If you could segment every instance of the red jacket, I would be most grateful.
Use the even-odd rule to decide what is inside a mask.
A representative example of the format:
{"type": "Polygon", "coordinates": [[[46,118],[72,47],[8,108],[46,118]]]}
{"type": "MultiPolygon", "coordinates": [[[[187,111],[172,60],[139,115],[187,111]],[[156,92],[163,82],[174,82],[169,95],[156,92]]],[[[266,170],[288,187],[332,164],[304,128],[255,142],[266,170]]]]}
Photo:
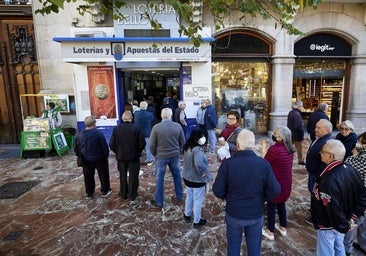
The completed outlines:
{"type": "Polygon", "coordinates": [[[271,146],[266,153],[265,158],[271,165],[276,178],[279,183],[281,187],[281,193],[274,199],[269,201],[277,204],[286,202],[289,197],[291,192],[292,182],[292,167],[294,154],[289,154],[286,149],[285,145],[281,142],[277,142],[277,143],[271,146]]]}

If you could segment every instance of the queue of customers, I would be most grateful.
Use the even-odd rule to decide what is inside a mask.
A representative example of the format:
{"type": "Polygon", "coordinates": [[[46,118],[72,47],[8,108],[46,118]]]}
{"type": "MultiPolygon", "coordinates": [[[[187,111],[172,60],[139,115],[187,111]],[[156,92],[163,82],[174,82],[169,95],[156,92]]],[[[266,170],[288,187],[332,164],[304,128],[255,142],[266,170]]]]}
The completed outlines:
{"type": "MultiPolygon", "coordinates": [[[[95,126],[95,119],[91,116],[85,118],[86,129],[75,137],[75,153],[82,155],[84,161],[83,170],[87,198],[92,199],[95,191],[94,172],[96,168],[100,177],[102,198],[109,196],[112,191],[110,187],[108,163],[109,147],[116,155],[120,177],[120,185],[119,196],[134,202],[138,196],[140,164],[151,165],[155,162],[155,192],[150,204],[162,209],[164,205],[164,177],[168,168],[172,175],[175,191],[175,200],[182,203],[185,197],[183,220],[197,229],[207,224],[207,219],[202,218],[202,208],[209,183],[213,182],[212,189],[215,196],[225,202],[225,215],[227,246],[227,255],[240,255],[242,238],[244,232],[248,255],[260,255],[262,236],[270,240],[275,240],[274,232],[275,228],[283,237],[287,235],[286,203],[291,193],[294,152],[298,155],[298,164],[304,165],[309,174],[308,185],[311,203],[309,209],[311,216],[307,218],[307,222],[312,224],[317,231],[316,255],[351,255],[354,246],[366,253],[366,222],[365,218],[366,198],[366,132],[357,137],[352,122],[347,120],[341,123],[339,134],[333,139],[331,135],[333,128],[328,118],[321,118],[315,122],[314,138],[304,158],[302,144],[304,132],[294,130],[299,128],[298,112],[301,112],[302,102],[296,102],[293,113],[289,112],[288,127],[280,126],[274,129],[273,142],[263,159],[255,153],[255,136],[252,131],[240,127],[240,115],[235,111],[227,111],[227,126],[222,130],[218,130],[216,113],[209,100],[203,100],[197,112],[197,122],[199,126],[186,138],[185,125],[185,103],[181,101],[175,111],[168,107],[161,109],[161,122],[156,123],[147,110],[148,103],[143,101],[134,113],[127,109],[122,116],[123,122],[115,128],[108,146],[95,126]],[[215,179],[208,168],[208,160],[206,154],[211,155],[216,154],[221,163],[215,179]],[[180,165],[180,154],[184,155],[182,171],[180,165]],[[146,162],[140,161],[145,150],[146,162]],[[264,212],[267,212],[267,224],[264,223],[264,212]],[[276,211],[279,218],[279,224],[276,223],[276,211]],[[185,185],[185,196],[183,188],[183,181],[185,185]],[[358,243],[353,242],[356,236],[358,243]],[[294,133],[300,134],[297,138],[294,133]]],[[[323,108],[322,104],[318,110],[323,108]]]]}

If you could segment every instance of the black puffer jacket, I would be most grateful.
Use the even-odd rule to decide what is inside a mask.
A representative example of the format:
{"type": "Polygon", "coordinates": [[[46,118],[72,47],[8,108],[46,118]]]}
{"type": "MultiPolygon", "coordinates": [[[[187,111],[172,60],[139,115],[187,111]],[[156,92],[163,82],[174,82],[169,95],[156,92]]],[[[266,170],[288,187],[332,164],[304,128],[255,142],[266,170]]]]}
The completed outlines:
{"type": "Polygon", "coordinates": [[[366,189],[364,186],[358,173],[354,167],[341,161],[335,161],[328,165],[317,180],[311,200],[311,213],[315,229],[335,229],[341,233],[345,233],[349,230],[350,226],[348,221],[355,215],[358,217],[364,214],[364,211],[366,207],[366,189]]]}

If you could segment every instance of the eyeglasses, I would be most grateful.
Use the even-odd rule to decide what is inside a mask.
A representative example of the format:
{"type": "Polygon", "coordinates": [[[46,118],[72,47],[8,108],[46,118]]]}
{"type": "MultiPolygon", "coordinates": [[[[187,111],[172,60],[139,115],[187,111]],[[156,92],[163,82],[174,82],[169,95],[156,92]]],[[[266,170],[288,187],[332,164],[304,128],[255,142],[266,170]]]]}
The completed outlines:
{"type": "Polygon", "coordinates": [[[327,153],[326,154],[334,155],[335,154],[328,151],[322,150],[318,153],[323,154],[327,153]]]}
{"type": "Polygon", "coordinates": [[[347,131],[351,129],[347,127],[342,127],[339,129],[347,131]]]}

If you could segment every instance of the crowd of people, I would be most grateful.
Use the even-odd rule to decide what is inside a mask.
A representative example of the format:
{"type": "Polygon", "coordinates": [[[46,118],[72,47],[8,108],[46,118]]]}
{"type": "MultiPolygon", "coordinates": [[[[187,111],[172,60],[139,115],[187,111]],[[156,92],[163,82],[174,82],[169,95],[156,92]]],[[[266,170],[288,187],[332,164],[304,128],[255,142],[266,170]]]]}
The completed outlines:
{"type": "Polygon", "coordinates": [[[75,138],[75,155],[82,155],[85,189],[88,199],[92,199],[95,192],[94,172],[97,170],[101,184],[102,198],[111,194],[108,164],[109,149],[115,153],[120,179],[119,196],[134,202],[138,196],[140,164],[155,165],[155,192],[150,204],[159,208],[164,208],[164,179],[167,169],[172,174],[175,191],[175,201],[184,203],[184,211],[182,219],[196,229],[205,225],[209,221],[201,216],[206,192],[212,182],[212,193],[224,202],[227,244],[227,255],[240,255],[243,232],[248,255],[260,255],[262,236],[270,240],[275,240],[275,229],[283,236],[287,236],[287,222],[286,203],[291,193],[294,156],[297,152],[298,164],[304,165],[308,173],[308,185],[310,206],[308,210],[310,214],[304,221],[313,225],[317,232],[316,255],[350,255],[354,247],[366,253],[366,131],[358,136],[351,121],[347,120],[340,123],[338,135],[332,137],[333,126],[326,114],[327,104],[321,104],[309,117],[307,129],[312,142],[304,155],[303,143],[305,136],[305,129],[301,115],[303,106],[301,101],[296,101],[288,115],[287,126],[276,127],[273,132],[273,142],[263,158],[255,154],[255,136],[253,132],[240,126],[240,114],[236,111],[226,112],[227,122],[223,131],[217,128],[218,122],[215,110],[208,99],[202,100],[196,116],[197,127],[188,133],[184,101],[176,101],[168,93],[160,113],[161,122],[157,122],[156,111],[148,101],[143,101],[138,105],[125,107],[121,123],[114,130],[108,145],[103,135],[96,128],[96,120],[92,115],[85,118],[85,130],[80,131],[75,138]],[[214,179],[208,167],[207,155],[216,155],[221,164],[214,179]],[[184,154],[182,170],[180,163],[180,154],[184,154]],[[145,150],[146,161],[141,160],[145,150]],[[267,212],[267,224],[263,219],[267,212]],[[276,224],[276,212],[279,217],[276,224]]]}

